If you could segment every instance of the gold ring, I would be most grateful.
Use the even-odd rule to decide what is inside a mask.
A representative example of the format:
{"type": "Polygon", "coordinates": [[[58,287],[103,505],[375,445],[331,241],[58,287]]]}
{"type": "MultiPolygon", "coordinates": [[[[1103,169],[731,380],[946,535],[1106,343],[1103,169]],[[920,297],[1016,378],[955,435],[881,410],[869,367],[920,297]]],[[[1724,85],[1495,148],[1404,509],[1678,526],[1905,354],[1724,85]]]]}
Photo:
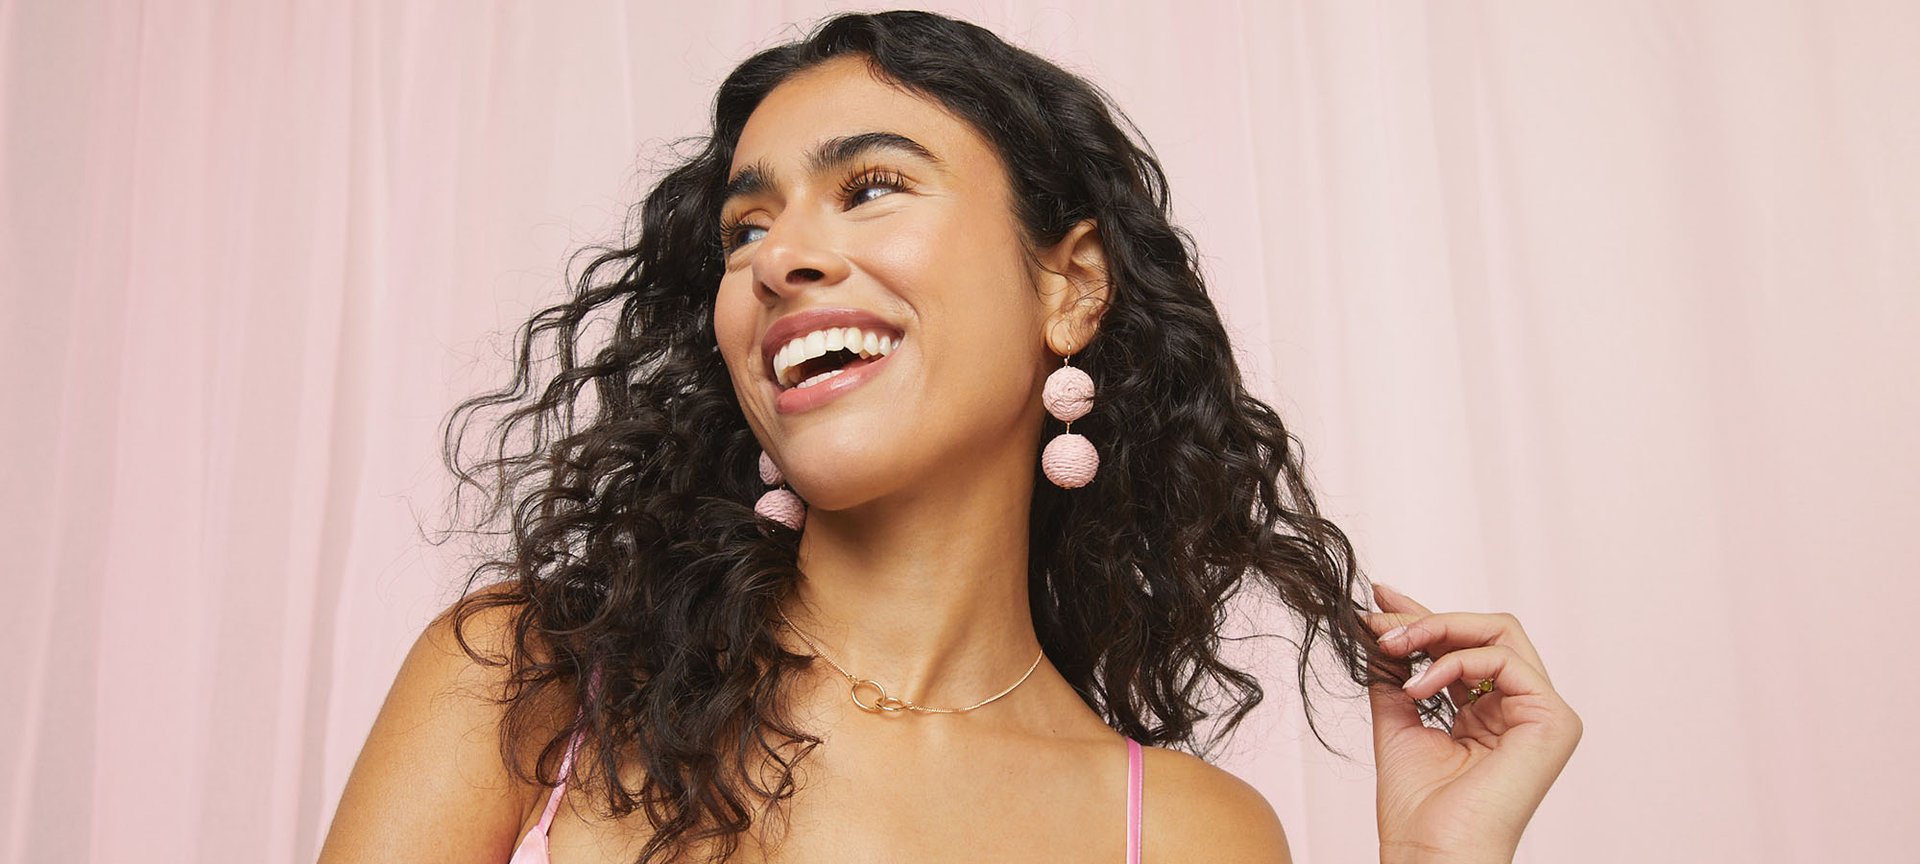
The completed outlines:
{"type": "Polygon", "coordinates": [[[1471,688],[1467,692],[1466,704],[1472,705],[1479,697],[1492,692],[1495,688],[1495,682],[1493,678],[1489,677],[1478,682],[1471,688]]]}

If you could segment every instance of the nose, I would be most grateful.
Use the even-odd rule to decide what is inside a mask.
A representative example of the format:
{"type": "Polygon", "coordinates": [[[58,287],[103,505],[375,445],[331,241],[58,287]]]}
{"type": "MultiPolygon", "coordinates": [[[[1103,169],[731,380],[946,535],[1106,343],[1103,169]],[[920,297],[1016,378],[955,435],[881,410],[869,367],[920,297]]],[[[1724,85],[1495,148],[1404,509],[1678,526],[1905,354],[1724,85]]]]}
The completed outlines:
{"type": "Polygon", "coordinates": [[[754,251],[752,267],[759,290],[770,293],[764,299],[772,301],[795,294],[811,285],[837,283],[845,279],[850,268],[845,258],[835,248],[829,227],[819,219],[811,219],[798,208],[790,208],[769,226],[754,251]]]}

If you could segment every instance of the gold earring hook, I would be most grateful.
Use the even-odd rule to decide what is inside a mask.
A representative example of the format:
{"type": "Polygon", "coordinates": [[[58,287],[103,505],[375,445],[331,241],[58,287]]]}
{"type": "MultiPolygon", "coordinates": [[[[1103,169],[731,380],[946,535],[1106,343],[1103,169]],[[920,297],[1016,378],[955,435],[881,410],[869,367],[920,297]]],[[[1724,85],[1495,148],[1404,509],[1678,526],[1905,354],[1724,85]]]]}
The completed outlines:
{"type": "MultiPolygon", "coordinates": [[[[1063,319],[1056,319],[1050,327],[1049,334],[1056,332],[1059,325],[1067,322],[1063,319]]],[[[1070,356],[1076,352],[1075,347],[1068,343],[1068,347],[1064,356],[1070,356]]]]}

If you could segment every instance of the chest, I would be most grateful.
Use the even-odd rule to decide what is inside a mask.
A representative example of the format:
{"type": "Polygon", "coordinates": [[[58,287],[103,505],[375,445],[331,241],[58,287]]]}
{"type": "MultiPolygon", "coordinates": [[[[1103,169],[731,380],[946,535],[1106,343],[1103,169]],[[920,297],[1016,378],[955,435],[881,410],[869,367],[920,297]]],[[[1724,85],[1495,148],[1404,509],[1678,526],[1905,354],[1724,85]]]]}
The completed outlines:
{"type": "MultiPolygon", "coordinates": [[[[855,864],[908,861],[940,864],[976,861],[1123,864],[1126,860],[1127,756],[1123,743],[1115,747],[1008,749],[997,752],[968,752],[968,747],[918,753],[880,752],[821,745],[795,768],[795,793],[769,810],[756,811],[753,827],[738,836],[739,848],[729,861],[745,864],[855,864]]],[[[616,821],[563,802],[549,833],[552,864],[593,864],[635,861],[653,832],[641,812],[616,821]]]]}

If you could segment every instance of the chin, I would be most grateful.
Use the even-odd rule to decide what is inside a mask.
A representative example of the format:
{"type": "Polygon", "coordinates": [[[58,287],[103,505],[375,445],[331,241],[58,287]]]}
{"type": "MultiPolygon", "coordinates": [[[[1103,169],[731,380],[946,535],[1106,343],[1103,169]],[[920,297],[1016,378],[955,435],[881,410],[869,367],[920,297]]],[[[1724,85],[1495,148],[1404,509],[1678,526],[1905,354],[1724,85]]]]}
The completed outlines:
{"type": "Polygon", "coordinates": [[[826,485],[810,485],[805,487],[816,491],[810,496],[799,483],[792,486],[805,502],[811,517],[822,513],[855,510],[876,502],[889,491],[869,486],[859,486],[843,481],[828,481],[826,485]]]}
{"type": "Polygon", "coordinates": [[[871,458],[873,450],[867,442],[851,447],[827,445],[815,446],[815,441],[786,450],[786,461],[792,464],[783,467],[788,486],[801,496],[811,511],[837,511],[855,508],[881,498],[898,489],[904,472],[871,458]]]}

